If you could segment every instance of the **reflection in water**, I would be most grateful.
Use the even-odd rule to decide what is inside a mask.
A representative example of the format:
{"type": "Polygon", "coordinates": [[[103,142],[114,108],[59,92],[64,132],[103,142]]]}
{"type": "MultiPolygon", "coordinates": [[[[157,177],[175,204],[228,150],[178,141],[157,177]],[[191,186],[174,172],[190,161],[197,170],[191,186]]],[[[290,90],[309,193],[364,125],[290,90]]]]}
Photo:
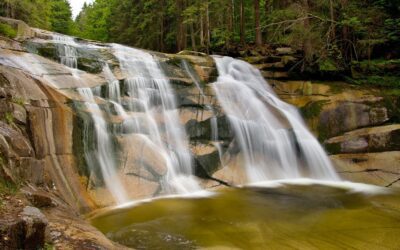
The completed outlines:
{"type": "Polygon", "coordinates": [[[398,192],[384,193],[362,193],[342,187],[331,187],[319,184],[313,185],[286,184],[277,188],[255,187],[221,191],[214,197],[183,199],[161,199],[148,203],[143,203],[134,207],[113,210],[105,212],[92,219],[92,223],[112,239],[122,244],[139,249],[195,249],[199,248],[228,249],[386,249],[400,249],[398,237],[400,233],[400,196],[398,192]]]}

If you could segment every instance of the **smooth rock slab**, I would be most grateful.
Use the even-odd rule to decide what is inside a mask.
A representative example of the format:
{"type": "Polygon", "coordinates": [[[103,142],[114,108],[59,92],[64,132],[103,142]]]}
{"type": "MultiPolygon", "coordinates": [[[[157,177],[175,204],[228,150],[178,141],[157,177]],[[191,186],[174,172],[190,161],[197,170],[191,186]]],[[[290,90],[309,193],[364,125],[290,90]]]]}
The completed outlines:
{"type": "Polygon", "coordinates": [[[373,184],[381,186],[400,187],[400,151],[394,151],[390,152],[375,153],[353,154],[345,154],[333,155],[330,157],[334,164],[338,173],[345,179],[350,181],[373,184]]]}
{"type": "Polygon", "coordinates": [[[382,126],[378,127],[366,128],[352,131],[344,134],[344,135],[336,137],[330,139],[325,142],[325,146],[328,151],[334,154],[343,153],[352,153],[375,152],[391,151],[400,150],[400,124],[396,124],[394,125],[382,126]]]}

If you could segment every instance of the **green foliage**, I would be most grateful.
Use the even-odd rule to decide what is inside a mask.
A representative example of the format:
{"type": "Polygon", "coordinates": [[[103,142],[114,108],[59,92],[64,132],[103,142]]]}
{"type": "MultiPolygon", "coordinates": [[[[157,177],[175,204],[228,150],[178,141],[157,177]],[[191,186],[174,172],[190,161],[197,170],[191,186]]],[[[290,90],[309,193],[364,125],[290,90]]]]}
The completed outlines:
{"type": "Polygon", "coordinates": [[[44,248],[44,250],[55,250],[56,249],[54,245],[50,243],[45,243],[44,248]]]}
{"type": "Polygon", "coordinates": [[[399,88],[400,88],[400,77],[396,76],[380,76],[374,75],[372,76],[368,76],[364,78],[358,79],[353,79],[350,81],[354,84],[361,85],[369,85],[379,87],[399,88]]]}
{"type": "Polygon", "coordinates": [[[72,21],[71,17],[72,15],[71,8],[68,1],[66,0],[52,0],[51,4],[51,8],[50,17],[51,29],[56,32],[67,34],[71,33],[72,27],[72,21]]]}
{"type": "Polygon", "coordinates": [[[21,105],[21,106],[25,104],[25,100],[23,98],[17,97],[13,97],[12,100],[12,102],[16,104],[21,105]]]}
{"type": "Polygon", "coordinates": [[[333,71],[337,71],[338,69],[338,68],[333,60],[329,59],[325,59],[327,60],[323,60],[319,61],[319,67],[320,71],[326,71],[324,72],[333,71]]]}
{"type": "MultiPolygon", "coordinates": [[[[71,18],[71,10],[67,0],[0,0],[0,15],[6,16],[23,20],[32,26],[100,41],[121,43],[131,46],[167,52],[174,52],[187,49],[209,52],[229,51],[229,49],[254,44],[256,35],[255,0],[137,0],[96,0],[90,4],[85,4],[74,23],[71,18]],[[241,9],[241,3],[243,3],[243,16],[241,9]]],[[[303,70],[342,71],[350,68],[352,61],[381,58],[393,58],[400,57],[400,5],[398,0],[356,0],[352,1],[332,0],[313,1],[309,0],[259,0],[260,27],[263,42],[270,44],[288,45],[296,49],[305,51],[303,63],[295,65],[303,70]]]]}
{"type": "Polygon", "coordinates": [[[33,27],[41,28],[63,33],[70,34],[73,28],[73,24],[71,10],[68,0],[0,0],[0,15],[7,17],[21,20],[33,27]]]}
{"type": "Polygon", "coordinates": [[[50,29],[50,24],[48,16],[50,8],[50,4],[49,0],[0,0],[0,15],[16,19],[22,20],[26,22],[32,26],[46,29],[50,29]]]}
{"type": "Polygon", "coordinates": [[[5,36],[9,38],[15,38],[17,35],[17,31],[11,26],[7,24],[0,23],[0,34],[5,36]]]}

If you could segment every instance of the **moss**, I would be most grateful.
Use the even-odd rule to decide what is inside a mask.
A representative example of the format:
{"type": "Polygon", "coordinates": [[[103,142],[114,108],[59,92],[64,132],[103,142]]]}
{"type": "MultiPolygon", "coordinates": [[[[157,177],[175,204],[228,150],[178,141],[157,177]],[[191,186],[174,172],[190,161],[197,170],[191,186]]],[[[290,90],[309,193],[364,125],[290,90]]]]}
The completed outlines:
{"type": "Polygon", "coordinates": [[[1,178],[0,179],[0,194],[4,194],[9,195],[15,194],[17,193],[19,189],[19,185],[12,183],[8,181],[6,181],[1,178]]]}
{"type": "Polygon", "coordinates": [[[103,65],[100,61],[93,59],[89,58],[79,57],[77,61],[78,61],[78,69],[94,74],[101,73],[103,69],[103,65]]]}
{"type": "Polygon", "coordinates": [[[325,148],[327,152],[329,152],[331,154],[340,154],[341,152],[341,147],[340,143],[335,143],[331,144],[325,144],[325,148]]]}
{"type": "Polygon", "coordinates": [[[13,103],[23,106],[25,104],[25,100],[23,98],[17,97],[13,97],[12,100],[13,103]]]}
{"type": "Polygon", "coordinates": [[[319,139],[320,143],[322,143],[329,138],[330,134],[329,127],[320,123],[319,124],[317,129],[318,135],[318,141],[319,139]]]}
{"type": "Polygon", "coordinates": [[[365,78],[365,76],[400,76],[399,69],[400,71],[400,59],[394,59],[392,60],[371,60],[356,62],[352,62],[352,66],[351,66],[353,78],[365,78]]]}
{"type": "Polygon", "coordinates": [[[54,245],[50,243],[45,243],[43,250],[55,250],[56,249],[54,245]]]}
{"type": "Polygon", "coordinates": [[[347,79],[350,80],[353,84],[362,85],[368,85],[380,87],[400,88],[400,77],[396,76],[379,76],[376,75],[372,76],[367,76],[363,78],[359,79],[347,79]]]}
{"type": "Polygon", "coordinates": [[[330,101],[324,100],[320,100],[322,101],[313,101],[308,103],[303,107],[300,108],[300,111],[305,119],[311,119],[319,116],[322,110],[324,105],[330,101]]]}
{"type": "Polygon", "coordinates": [[[49,45],[46,47],[40,47],[36,48],[38,55],[51,59],[55,61],[58,61],[59,59],[57,53],[57,49],[53,46],[55,45],[49,45]]]}
{"type": "Polygon", "coordinates": [[[322,60],[318,63],[320,72],[321,71],[330,72],[338,71],[339,70],[334,61],[330,59],[325,59],[327,60],[322,60]]]}
{"type": "Polygon", "coordinates": [[[7,24],[1,23],[0,24],[0,34],[9,38],[15,38],[17,35],[17,31],[11,26],[7,24]]]}
{"type": "Polygon", "coordinates": [[[7,112],[5,113],[5,117],[4,117],[6,122],[10,125],[14,123],[14,118],[12,114],[13,113],[7,112]]]}
{"type": "MultiPolygon", "coordinates": [[[[78,164],[78,172],[80,176],[84,176],[89,177],[90,173],[90,171],[85,158],[85,146],[83,141],[84,135],[85,119],[78,115],[74,115],[73,137],[73,148],[74,154],[76,157],[78,164]]],[[[84,114],[80,112],[80,115],[84,116],[84,114]]]]}
{"type": "Polygon", "coordinates": [[[394,123],[400,123],[400,96],[388,96],[384,97],[384,106],[387,107],[390,113],[391,120],[390,121],[394,123]]]}
{"type": "Polygon", "coordinates": [[[166,61],[167,64],[175,66],[180,67],[182,62],[182,58],[176,57],[174,57],[166,61]]]}

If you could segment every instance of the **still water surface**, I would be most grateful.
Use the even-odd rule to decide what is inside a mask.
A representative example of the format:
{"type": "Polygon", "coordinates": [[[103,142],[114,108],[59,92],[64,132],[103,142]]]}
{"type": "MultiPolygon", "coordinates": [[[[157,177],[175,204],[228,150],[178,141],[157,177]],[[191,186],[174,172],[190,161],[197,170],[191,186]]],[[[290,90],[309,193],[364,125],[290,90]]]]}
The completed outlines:
{"type": "Polygon", "coordinates": [[[250,187],[227,189],[208,197],[159,199],[130,206],[108,210],[92,217],[91,222],[111,239],[124,245],[139,249],[400,249],[400,190],[387,190],[388,192],[356,192],[352,189],[328,186],[319,184],[309,185],[287,184],[279,187],[250,187]]]}

